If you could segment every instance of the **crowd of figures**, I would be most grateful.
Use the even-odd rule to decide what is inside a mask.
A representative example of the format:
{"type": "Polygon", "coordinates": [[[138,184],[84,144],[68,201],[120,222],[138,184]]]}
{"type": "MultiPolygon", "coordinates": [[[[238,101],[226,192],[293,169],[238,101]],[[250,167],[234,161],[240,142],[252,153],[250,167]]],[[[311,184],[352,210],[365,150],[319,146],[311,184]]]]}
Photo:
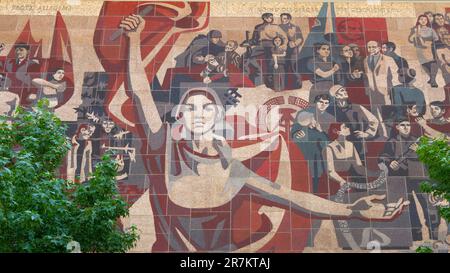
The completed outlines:
{"type": "MultiPolygon", "coordinates": [[[[419,16],[408,37],[408,42],[415,48],[420,66],[415,69],[410,65],[410,61],[396,53],[397,45],[391,41],[368,40],[364,49],[353,43],[341,45],[328,41],[313,44],[313,56],[301,59],[300,54],[304,40],[300,27],[292,22],[292,16],[286,12],[280,15],[280,24],[275,24],[273,13],[262,14],[263,22],[255,27],[252,35],[247,31],[247,39],[240,44],[234,40],[223,42],[220,30],[211,30],[207,36],[195,39],[182,55],[177,56],[177,67],[187,67],[191,69],[202,64],[205,68],[200,74],[204,83],[227,80],[233,86],[250,82],[256,86],[264,85],[276,91],[301,89],[306,81],[310,81],[309,96],[310,107],[298,112],[290,133],[291,138],[303,152],[308,163],[312,180],[312,192],[331,198],[337,194],[338,190],[349,185],[366,184],[380,178],[380,174],[385,169],[388,176],[384,190],[406,181],[406,191],[411,202],[410,219],[413,231],[413,240],[424,240],[438,233],[422,234],[425,226],[441,231],[439,239],[447,237],[447,224],[437,217],[432,221],[427,211],[432,211],[433,202],[428,201],[428,196],[418,194],[420,178],[427,177],[426,171],[419,162],[416,153],[418,139],[422,136],[449,138],[450,132],[450,121],[448,117],[448,94],[450,86],[449,66],[450,26],[444,14],[428,12],[419,16]],[[437,74],[442,75],[445,98],[440,101],[430,101],[427,106],[424,92],[438,92],[437,74]],[[428,84],[416,83],[417,73],[426,73],[428,84]],[[364,105],[352,102],[351,98],[366,97],[364,105]],[[238,54],[238,46],[245,48],[244,54],[238,54]],[[238,84],[232,74],[238,74],[238,84]]],[[[361,186],[362,191],[368,193],[368,187],[361,186]]]]}
{"type": "Polygon", "coordinates": [[[68,152],[66,170],[67,179],[81,183],[86,183],[89,179],[89,175],[93,170],[95,165],[99,162],[102,155],[108,151],[113,152],[114,158],[118,164],[118,173],[116,177],[121,192],[133,193],[137,187],[141,187],[145,180],[142,176],[143,170],[139,168],[141,165],[141,161],[137,160],[137,154],[140,148],[140,144],[135,138],[133,133],[120,127],[108,114],[104,109],[108,76],[104,73],[85,72],[82,93],[82,103],[75,110],[77,114],[77,123],[70,123],[67,133],[72,145],[72,149],[68,152]],[[126,181],[128,188],[121,184],[126,181]]]}
{"type": "Polygon", "coordinates": [[[184,52],[176,57],[176,66],[180,68],[193,67],[206,64],[206,68],[200,73],[205,84],[221,80],[225,78],[233,84],[238,84],[243,72],[256,86],[264,84],[278,91],[285,90],[289,74],[296,76],[294,88],[300,88],[302,84],[301,75],[297,71],[296,65],[300,48],[304,41],[300,27],[292,23],[292,16],[287,13],[281,14],[281,24],[275,24],[273,14],[265,13],[262,17],[263,22],[256,26],[252,34],[246,33],[247,39],[241,43],[234,40],[223,42],[221,30],[212,30],[206,35],[198,35],[184,52]],[[245,48],[245,53],[238,53],[238,47],[245,48]]]}

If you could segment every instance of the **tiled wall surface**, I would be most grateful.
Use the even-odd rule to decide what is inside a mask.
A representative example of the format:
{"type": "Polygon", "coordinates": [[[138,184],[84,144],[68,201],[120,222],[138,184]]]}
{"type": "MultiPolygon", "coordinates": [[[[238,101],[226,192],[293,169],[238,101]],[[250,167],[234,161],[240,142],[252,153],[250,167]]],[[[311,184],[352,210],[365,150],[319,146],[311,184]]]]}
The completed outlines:
{"type": "Polygon", "coordinates": [[[421,193],[419,183],[427,179],[427,172],[414,153],[420,136],[449,136],[450,44],[450,2],[326,1],[177,1],[107,1],[70,0],[66,1],[0,1],[0,111],[10,116],[19,105],[32,109],[38,99],[47,98],[53,111],[68,125],[68,133],[73,145],[62,170],[64,177],[89,184],[89,174],[104,151],[113,150],[120,165],[117,181],[121,193],[131,206],[131,217],[122,220],[125,227],[134,224],[140,229],[141,239],[133,252],[369,252],[374,250],[408,252],[425,242],[445,247],[450,243],[448,225],[438,214],[436,206],[443,203],[439,198],[421,193]]]}

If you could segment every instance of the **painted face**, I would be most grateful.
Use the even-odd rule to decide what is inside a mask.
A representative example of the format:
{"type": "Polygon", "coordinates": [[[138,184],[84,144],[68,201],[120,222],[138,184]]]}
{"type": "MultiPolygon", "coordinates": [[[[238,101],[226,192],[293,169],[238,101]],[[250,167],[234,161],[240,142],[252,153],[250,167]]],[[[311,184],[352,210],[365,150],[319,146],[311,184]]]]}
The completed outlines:
{"type": "Polygon", "coordinates": [[[328,57],[330,54],[330,47],[327,45],[322,45],[317,51],[321,57],[328,57]]]}
{"type": "Polygon", "coordinates": [[[184,124],[187,130],[195,135],[200,136],[210,131],[214,128],[216,120],[218,113],[218,107],[210,99],[203,95],[199,94],[200,95],[194,95],[188,98],[186,102],[182,107],[181,113],[184,124]]]}
{"type": "Polygon", "coordinates": [[[221,38],[210,38],[210,42],[213,44],[218,44],[221,38]]]}
{"type": "Polygon", "coordinates": [[[411,126],[410,122],[406,121],[404,121],[397,125],[396,124],[396,128],[402,136],[409,136],[409,135],[411,131],[411,126]]]}
{"type": "Polygon", "coordinates": [[[352,58],[354,54],[352,50],[349,46],[344,46],[342,49],[342,55],[346,58],[352,58]]]}
{"type": "Polygon", "coordinates": [[[367,47],[369,54],[374,55],[379,53],[380,52],[380,48],[377,43],[378,42],[373,41],[369,41],[371,42],[368,42],[367,47]]]}
{"type": "Polygon", "coordinates": [[[264,17],[264,21],[267,23],[272,23],[274,19],[273,16],[269,16],[265,18],[264,17]]]}
{"type": "Polygon", "coordinates": [[[346,107],[348,104],[348,94],[347,92],[343,87],[336,92],[335,97],[336,103],[338,107],[346,107]]]}
{"type": "Polygon", "coordinates": [[[361,22],[356,20],[345,20],[347,21],[342,21],[340,25],[338,27],[338,32],[339,30],[341,36],[349,43],[356,41],[364,40],[363,28],[361,22]]]}
{"type": "Polygon", "coordinates": [[[329,105],[329,100],[319,99],[320,100],[316,102],[316,108],[321,112],[325,112],[329,105]]]}
{"type": "Polygon", "coordinates": [[[360,50],[359,47],[354,47],[352,48],[353,54],[355,57],[359,57],[361,53],[360,54],[360,50]]]}
{"type": "Polygon", "coordinates": [[[28,50],[25,48],[20,47],[15,49],[15,54],[17,59],[23,59],[27,58],[28,54],[28,50]]]}
{"type": "Polygon", "coordinates": [[[107,133],[110,133],[115,126],[115,123],[113,121],[109,120],[103,120],[102,122],[102,126],[103,130],[107,133]]]}
{"type": "Polygon", "coordinates": [[[445,22],[445,20],[443,16],[436,16],[435,19],[435,23],[439,25],[440,26],[444,26],[445,22]]]}
{"type": "Polygon", "coordinates": [[[350,128],[348,127],[344,124],[342,124],[340,128],[340,135],[345,136],[349,136],[351,133],[350,128]]]}
{"type": "Polygon", "coordinates": [[[228,41],[225,47],[225,51],[227,52],[231,52],[235,50],[236,50],[236,44],[234,42],[228,41]]]}
{"type": "Polygon", "coordinates": [[[58,70],[53,74],[53,78],[57,81],[62,81],[64,77],[65,73],[64,70],[60,69],[58,70]]]}
{"type": "Polygon", "coordinates": [[[95,126],[92,125],[87,128],[82,128],[80,131],[80,137],[84,140],[86,140],[90,138],[95,131],[95,126]]]}
{"type": "Polygon", "coordinates": [[[389,52],[389,50],[386,44],[383,44],[381,48],[382,52],[385,54],[389,52]]]}
{"type": "Polygon", "coordinates": [[[427,17],[423,16],[419,19],[419,24],[423,26],[426,26],[428,22],[427,17]]]}
{"type": "Polygon", "coordinates": [[[282,45],[282,39],[278,37],[274,39],[274,45],[278,47],[282,45]]]}
{"type": "Polygon", "coordinates": [[[439,106],[431,105],[431,113],[434,119],[435,118],[440,118],[444,115],[445,111],[440,107],[439,106]]]}
{"type": "Polygon", "coordinates": [[[427,12],[426,15],[427,19],[428,17],[429,22],[433,22],[434,18],[433,17],[433,13],[431,12],[427,12]]]}
{"type": "Polygon", "coordinates": [[[285,15],[283,15],[282,17],[281,15],[281,20],[282,24],[288,24],[290,21],[289,17],[285,15]]]}
{"type": "Polygon", "coordinates": [[[218,61],[214,58],[209,58],[207,61],[210,66],[217,67],[219,65],[218,61]]]}

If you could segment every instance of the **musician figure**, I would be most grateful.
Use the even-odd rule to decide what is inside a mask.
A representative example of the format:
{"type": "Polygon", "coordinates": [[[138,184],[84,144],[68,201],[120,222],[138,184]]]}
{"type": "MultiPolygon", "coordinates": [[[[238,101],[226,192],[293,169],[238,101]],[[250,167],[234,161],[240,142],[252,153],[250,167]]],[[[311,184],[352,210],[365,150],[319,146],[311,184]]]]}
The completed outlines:
{"type": "Polygon", "coordinates": [[[385,145],[384,152],[380,157],[388,167],[388,181],[387,179],[388,188],[393,189],[390,193],[397,197],[396,193],[402,196],[406,194],[408,201],[410,202],[408,223],[402,223],[409,226],[413,242],[421,242],[430,240],[437,229],[441,221],[438,217],[431,217],[435,210],[427,201],[429,195],[421,193],[420,185],[426,178],[426,172],[418,159],[416,152],[418,145],[418,139],[412,131],[411,123],[408,118],[399,119],[395,128],[398,134],[387,141],[385,145]]]}
{"type": "Polygon", "coordinates": [[[418,159],[416,152],[418,146],[417,142],[418,138],[411,134],[411,122],[406,118],[400,119],[395,127],[397,134],[389,139],[385,144],[384,151],[380,158],[388,166],[389,176],[409,176],[407,177],[416,176],[423,176],[422,166],[418,159]]]}

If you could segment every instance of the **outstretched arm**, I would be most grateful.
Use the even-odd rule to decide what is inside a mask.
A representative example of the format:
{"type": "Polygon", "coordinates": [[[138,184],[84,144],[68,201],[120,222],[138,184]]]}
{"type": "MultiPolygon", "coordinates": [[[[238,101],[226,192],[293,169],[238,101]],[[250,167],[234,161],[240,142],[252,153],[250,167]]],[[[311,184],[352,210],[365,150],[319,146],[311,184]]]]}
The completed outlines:
{"type": "Polygon", "coordinates": [[[417,118],[416,121],[423,129],[425,134],[426,135],[430,137],[434,138],[445,137],[443,138],[449,139],[449,137],[444,133],[438,131],[434,129],[427,124],[426,120],[421,117],[419,118],[417,118]]]}
{"type": "Polygon", "coordinates": [[[162,121],[160,117],[151,92],[150,85],[147,79],[147,76],[145,72],[145,66],[142,61],[141,50],[141,44],[140,35],[145,26],[145,21],[140,15],[130,15],[120,22],[120,27],[124,29],[129,39],[129,50],[128,71],[129,83],[135,99],[139,108],[139,115],[141,122],[145,122],[149,127],[150,131],[154,134],[159,131],[162,126],[162,121]]]}
{"type": "Polygon", "coordinates": [[[60,85],[56,84],[54,84],[46,80],[38,78],[36,78],[32,80],[32,84],[37,87],[49,87],[54,89],[58,89],[60,85]]]}
{"type": "Polygon", "coordinates": [[[310,193],[292,190],[288,188],[270,182],[266,183],[255,179],[249,179],[246,183],[247,187],[258,195],[258,197],[267,200],[274,205],[286,209],[292,209],[294,212],[310,214],[320,217],[346,218],[350,217],[366,220],[389,220],[396,216],[402,211],[403,207],[410,203],[401,198],[395,203],[390,203],[386,205],[376,202],[385,199],[386,195],[373,195],[361,198],[352,204],[348,204],[338,203],[322,198],[310,193]]]}
{"type": "MultiPolygon", "coordinates": [[[[279,136],[277,133],[269,132],[261,137],[264,137],[264,141],[232,149],[232,158],[236,159],[240,161],[244,161],[252,158],[264,151],[271,151],[280,145],[279,140],[279,136]]],[[[256,138],[256,134],[252,136],[246,136],[240,139],[240,140],[256,138]]]]}
{"type": "Polygon", "coordinates": [[[401,212],[404,206],[409,205],[409,201],[405,201],[401,198],[395,203],[390,203],[386,205],[376,202],[385,199],[386,195],[373,195],[361,198],[352,204],[348,204],[338,203],[322,198],[310,193],[291,190],[276,184],[262,183],[255,180],[248,180],[247,187],[261,195],[261,198],[266,199],[270,201],[279,207],[292,209],[294,212],[311,214],[315,216],[322,217],[345,218],[359,218],[363,220],[388,220],[393,218],[401,212]]]}
{"type": "Polygon", "coordinates": [[[324,71],[319,68],[315,69],[315,74],[316,74],[323,78],[327,78],[331,76],[340,69],[339,65],[335,64],[332,69],[328,71],[324,71]]]}
{"type": "Polygon", "coordinates": [[[360,105],[360,108],[363,114],[363,117],[366,121],[368,125],[368,129],[365,131],[355,131],[356,135],[360,138],[373,137],[376,135],[378,129],[379,123],[378,119],[368,110],[364,107],[360,105]]]}
{"type": "Polygon", "coordinates": [[[334,164],[333,154],[332,149],[328,146],[327,145],[324,152],[326,156],[326,160],[328,169],[328,172],[329,178],[339,183],[341,186],[345,184],[347,181],[338,174],[335,169],[334,164]]]}

